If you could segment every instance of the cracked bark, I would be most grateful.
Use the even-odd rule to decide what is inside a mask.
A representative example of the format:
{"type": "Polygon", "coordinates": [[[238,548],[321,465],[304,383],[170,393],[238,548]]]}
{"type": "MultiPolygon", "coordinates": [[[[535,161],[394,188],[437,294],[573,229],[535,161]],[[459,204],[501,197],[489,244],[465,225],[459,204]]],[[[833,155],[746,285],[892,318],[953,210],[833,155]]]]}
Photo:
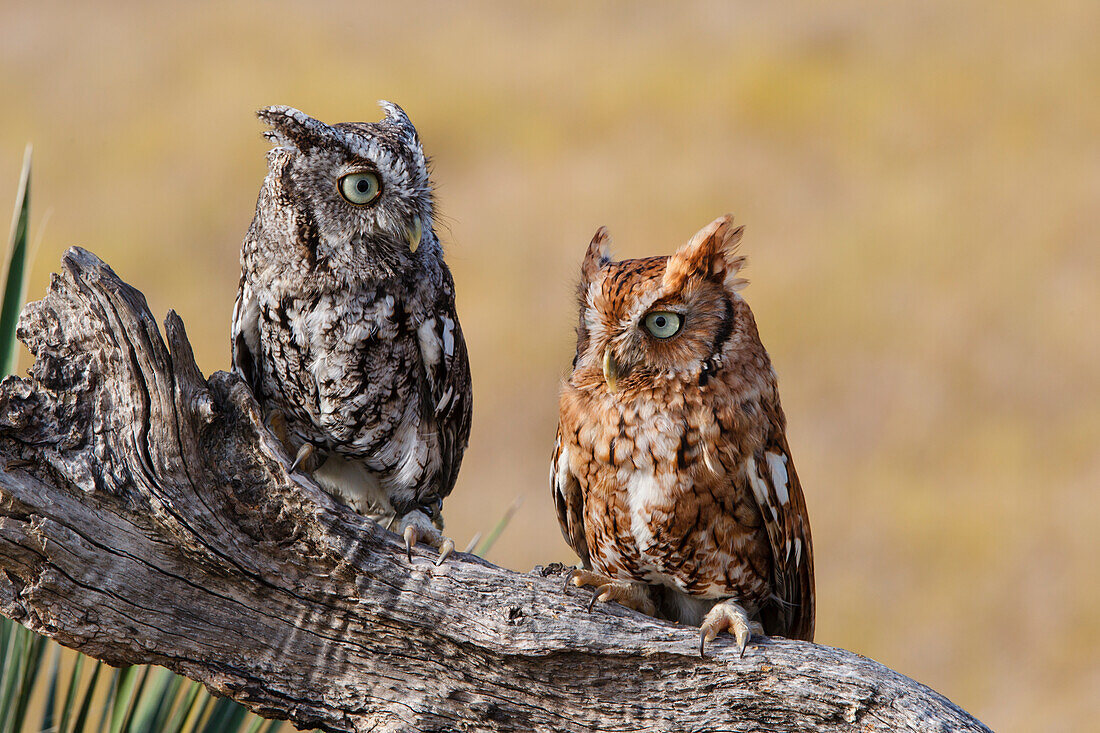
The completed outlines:
{"type": "Polygon", "coordinates": [[[166,345],[143,297],[91,254],[76,247],[67,253],[45,299],[25,307],[18,333],[36,358],[28,378],[8,377],[0,392],[0,611],[61,643],[113,664],[157,663],[195,679],[263,715],[329,731],[452,730],[813,730],[989,730],[938,693],[865,657],[825,646],[779,639],[761,641],[739,660],[730,639],[721,637],[697,657],[697,630],[655,621],[612,604],[587,614],[585,592],[562,592],[562,577],[541,569],[520,575],[461,553],[437,569],[432,551],[416,551],[410,567],[398,538],[336,502],[307,478],[287,475],[288,457],[263,423],[247,386],[224,371],[205,379],[195,363],[181,320],[170,311],[165,325],[166,345]]]}

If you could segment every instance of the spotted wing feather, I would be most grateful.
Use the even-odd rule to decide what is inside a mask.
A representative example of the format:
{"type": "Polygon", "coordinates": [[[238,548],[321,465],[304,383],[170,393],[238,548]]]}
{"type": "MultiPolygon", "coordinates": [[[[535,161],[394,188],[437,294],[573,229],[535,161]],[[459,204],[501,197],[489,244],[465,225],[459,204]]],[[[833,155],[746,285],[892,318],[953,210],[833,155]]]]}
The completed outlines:
{"type": "Polygon", "coordinates": [[[428,505],[441,500],[449,495],[455,484],[461,459],[467,445],[471,426],[472,398],[470,372],[467,349],[455,308],[453,282],[447,272],[436,317],[424,326],[431,330],[431,335],[423,334],[421,340],[422,357],[426,379],[424,398],[427,402],[423,413],[432,415],[439,437],[442,462],[439,480],[433,485],[424,487],[418,497],[423,505],[428,505]]]}
{"type": "Polygon", "coordinates": [[[550,486],[563,536],[572,549],[576,552],[585,568],[590,570],[591,564],[584,528],[584,496],[578,480],[569,467],[568,451],[563,445],[561,433],[559,426],[550,468],[550,486]]]}
{"type": "Polygon", "coordinates": [[[764,625],[776,628],[781,636],[813,641],[815,618],[814,579],[811,535],[805,499],[782,428],[774,425],[763,449],[754,456],[749,468],[754,474],[750,479],[754,494],[763,516],[773,558],[773,579],[777,603],[774,612],[774,623],[764,625]]]}
{"type": "Polygon", "coordinates": [[[231,330],[232,352],[232,370],[244,379],[258,399],[263,398],[260,392],[262,383],[262,364],[260,348],[259,318],[260,314],[259,306],[251,287],[242,274],[232,317],[231,330]]]}

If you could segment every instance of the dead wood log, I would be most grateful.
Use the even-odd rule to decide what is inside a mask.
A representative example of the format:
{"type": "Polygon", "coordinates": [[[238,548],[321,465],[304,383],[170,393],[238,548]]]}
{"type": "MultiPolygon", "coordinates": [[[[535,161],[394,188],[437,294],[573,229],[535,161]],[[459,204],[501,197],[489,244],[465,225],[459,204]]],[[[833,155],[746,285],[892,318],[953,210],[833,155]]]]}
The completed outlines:
{"type": "Polygon", "coordinates": [[[76,247],[68,252],[44,299],[25,307],[18,333],[36,358],[28,378],[8,377],[0,392],[0,611],[30,628],[110,664],[159,663],[265,715],[328,731],[453,730],[790,731],[989,730],[933,690],[862,656],[825,646],[779,639],[761,641],[739,660],[729,639],[716,640],[703,660],[697,654],[697,630],[659,622],[612,604],[586,613],[587,593],[562,591],[562,577],[511,572],[462,554],[435,568],[433,551],[417,551],[410,566],[396,537],[337,503],[307,478],[287,475],[288,456],[263,424],[245,383],[229,373],[200,374],[178,315],[166,317],[167,347],[143,297],[93,255],[76,247]]]}

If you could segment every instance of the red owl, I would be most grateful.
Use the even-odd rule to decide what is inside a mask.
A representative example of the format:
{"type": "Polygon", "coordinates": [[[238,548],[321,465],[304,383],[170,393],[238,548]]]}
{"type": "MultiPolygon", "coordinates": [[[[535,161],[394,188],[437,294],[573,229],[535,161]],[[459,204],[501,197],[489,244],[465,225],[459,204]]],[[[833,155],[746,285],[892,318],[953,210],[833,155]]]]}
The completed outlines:
{"type": "Polygon", "coordinates": [[[606,231],[601,228],[590,243],[582,268],[577,348],[572,373],[561,392],[559,429],[551,466],[551,487],[564,537],[580,557],[584,569],[573,571],[573,584],[596,586],[594,599],[615,600],[650,615],[701,626],[700,648],[722,630],[731,631],[742,654],[752,632],[813,640],[815,614],[812,545],[806,505],[789,450],[774,372],[748,305],[738,293],[747,282],[737,276],[745,260],[736,252],[742,233],[728,214],[711,222],[673,255],[611,262],[606,231]]]}

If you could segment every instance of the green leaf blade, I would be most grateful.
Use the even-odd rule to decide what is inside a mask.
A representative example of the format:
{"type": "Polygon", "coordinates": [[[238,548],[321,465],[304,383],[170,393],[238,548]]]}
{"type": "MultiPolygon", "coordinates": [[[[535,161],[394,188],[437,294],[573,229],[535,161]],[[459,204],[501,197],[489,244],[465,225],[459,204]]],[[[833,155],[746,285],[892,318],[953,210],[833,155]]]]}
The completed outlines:
{"type": "Polygon", "coordinates": [[[25,154],[9,243],[8,259],[5,267],[4,289],[0,311],[0,376],[11,374],[14,368],[17,351],[15,333],[24,296],[28,246],[28,228],[30,197],[31,148],[28,144],[25,154]]]}

